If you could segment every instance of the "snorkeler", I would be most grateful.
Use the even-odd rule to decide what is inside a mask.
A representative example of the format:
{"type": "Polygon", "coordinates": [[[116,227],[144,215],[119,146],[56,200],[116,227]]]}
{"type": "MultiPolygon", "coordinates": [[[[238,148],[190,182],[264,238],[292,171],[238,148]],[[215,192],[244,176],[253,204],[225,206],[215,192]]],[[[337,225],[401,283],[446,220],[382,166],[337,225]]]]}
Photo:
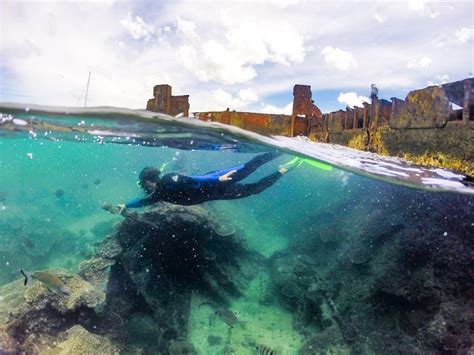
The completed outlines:
{"type": "Polygon", "coordinates": [[[245,164],[221,170],[213,171],[201,176],[187,176],[174,173],[168,173],[160,178],[160,170],[153,167],[145,167],[139,175],[139,186],[149,195],[144,198],[138,198],[128,203],[115,206],[104,204],[103,209],[113,213],[120,213],[126,208],[137,208],[147,206],[161,201],[181,205],[192,205],[214,200],[238,199],[247,197],[261,192],[273,185],[281,176],[299,164],[299,158],[294,159],[284,165],[280,165],[276,172],[265,177],[254,183],[242,184],[238,182],[253,173],[257,168],[279,156],[277,152],[269,152],[258,155],[245,164]]]}

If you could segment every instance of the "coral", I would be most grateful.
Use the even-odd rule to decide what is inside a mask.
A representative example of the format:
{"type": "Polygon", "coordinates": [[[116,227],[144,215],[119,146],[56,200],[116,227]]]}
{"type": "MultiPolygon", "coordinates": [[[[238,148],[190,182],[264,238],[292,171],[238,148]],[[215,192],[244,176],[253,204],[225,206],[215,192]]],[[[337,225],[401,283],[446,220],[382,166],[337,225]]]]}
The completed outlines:
{"type": "Polygon", "coordinates": [[[169,350],[169,354],[172,355],[184,355],[186,354],[193,355],[197,354],[196,350],[195,350],[193,345],[187,342],[182,340],[177,340],[179,341],[173,341],[170,343],[169,350]]]}
{"type": "Polygon", "coordinates": [[[108,259],[112,259],[118,256],[123,250],[117,238],[113,237],[109,237],[105,238],[96,254],[99,257],[108,259]]]}
{"type": "Polygon", "coordinates": [[[344,345],[344,341],[340,332],[336,326],[332,326],[327,328],[323,331],[312,336],[305,342],[300,350],[300,354],[312,354],[316,355],[337,354],[351,354],[350,348],[349,348],[344,345]]]}
{"type": "Polygon", "coordinates": [[[15,353],[18,348],[18,342],[12,337],[0,326],[0,348],[3,352],[7,354],[11,353],[15,353]]]}
{"type": "Polygon", "coordinates": [[[97,285],[104,284],[108,279],[108,274],[107,269],[115,263],[115,261],[111,259],[93,257],[93,258],[85,260],[80,263],[79,271],[79,275],[85,280],[92,284],[97,285]]]}
{"type": "Polygon", "coordinates": [[[59,338],[66,338],[57,344],[49,353],[52,354],[64,355],[69,354],[119,354],[121,349],[110,342],[107,338],[90,333],[86,329],[79,325],[75,325],[59,336],[59,338]]]}
{"type": "Polygon", "coordinates": [[[366,263],[370,260],[371,256],[371,250],[369,247],[361,246],[355,246],[357,247],[350,248],[347,253],[348,259],[349,257],[350,262],[356,265],[360,265],[366,263]]]}
{"type": "Polygon", "coordinates": [[[474,321],[472,294],[473,264],[474,246],[470,237],[472,226],[466,216],[472,214],[472,199],[461,195],[435,194],[382,184],[371,183],[366,191],[362,189],[351,196],[351,205],[344,201],[332,206],[337,211],[351,211],[338,225],[333,221],[337,216],[325,210],[301,220],[300,229],[308,231],[293,238],[287,251],[274,255],[271,261],[271,287],[269,293],[276,295],[279,302],[294,313],[294,326],[309,338],[300,353],[327,353],[331,347],[342,347],[353,353],[454,353],[458,349],[469,349],[472,345],[469,325],[474,321]],[[339,337],[336,343],[320,335],[333,328],[337,330],[339,337]],[[315,228],[314,220],[320,222],[315,228]]]}
{"type": "Polygon", "coordinates": [[[328,223],[330,224],[325,224],[318,228],[319,239],[323,242],[326,243],[337,243],[342,240],[344,239],[344,237],[347,233],[342,229],[340,224],[338,223],[328,223]]]}
{"type": "Polygon", "coordinates": [[[124,324],[124,329],[127,335],[131,339],[133,339],[133,343],[141,347],[142,348],[146,348],[150,350],[158,351],[157,335],[160,333],[159,325],[149,315],[141,314],[136,313],[132,315],[124,324]]]}
{"type": "Polygon", "coordinates": [[[281,253],[271,261],[273,265],[271,276],[273,286],[270,291],[276,292],[278,298],[283,305],[295,314],[294,326],[304,333],[306,328],[311,327],[322,330],[331,325],[335,320],[333,319],[334,315],[330,303],[331,301],[328,296],[325,282],[319,276],[311,264],[301,258],[295,259],[292,254],[281,253]]]}
{"type": "Polygon", "coordinates": [[[137,339],[136,345],[148,351],[161,352],[173,351],[177,353],[189,351],[180,347],[178,340],[186,338],[187,326],[192,292],[200,293],[212,304],[218,306],[226,306],[232,298],[241,296],[243,287],[252,276],[258,256],[247,250],[235,228],[229,223],[224,223],[206,210],[195,206],[189,207],[162,204],[143,213],[138,213],[125,210],[123,214],[126,218],[104,242],[98,249],[95,258],[84,263],[80,273],[84,276],[102,272],[112,261],[107,289],[107,300],[102,314],[113,313],[123,319],[130,319],[124,323],[124,328],[130,337],[137,339]],[[146,329],[155,329],[152,343],[142,343],[133,330],[138,327],[133,323],[144,322],[142,315],[135,319],[136,312],[149,314],[146,329]]]}
{"type": "Polygon", "coordinates": [[[77,323],[89,324],[94,315],[92,309],[103,302],[105,298],[105,293],[97,289],[77,275],[68,273],[61,270],[52,271],[70,288],[72,294],[68,297],[59,295],[51,291],[38,282],[26,287],[19,281],[0,287],[0,296],[3,301],[0,310],[0,330],[5,331],[5,338],[0,339],[2,348],[8,349],[14,343],[15,351],[22,350],[30,352],[38,352],[38,344],[35,338],[43,338],[45,343],[52,344],[53,339],[58,339],[59,333],[77,323]]]}
{"type": "Polygon", "coordinates": [[[67,273],[61,270],[50,271],[59,277],[71,291],[71,294],[67,297],[56,294],[49,290],[42,284],[38,282],[28,288],[25,294],[25,301],[29,304],[31,308],[51,308],[63,314],[73,311],[81,307],[93,308],[105,300],[105,293],[95,287],[77,275],[67,273]]]}

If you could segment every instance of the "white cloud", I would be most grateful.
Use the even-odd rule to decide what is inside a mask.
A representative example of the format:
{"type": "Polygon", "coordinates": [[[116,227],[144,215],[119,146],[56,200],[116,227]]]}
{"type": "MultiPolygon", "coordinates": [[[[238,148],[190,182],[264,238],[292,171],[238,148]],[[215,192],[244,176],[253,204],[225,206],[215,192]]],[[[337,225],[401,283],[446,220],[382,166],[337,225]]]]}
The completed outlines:
{"type": "Polygon", "coordinates": [[[416,12],[422,16],[425,16],[431,18],[435,18],[439,16],[441,14],[436,10],[434,8],[434,4],[431,2],[427,0],[409,0],[408,4],[410,9],[416,12]]]}
{"type": "Polygon", "coordinates": [[[299,63],[303,61],[305,56],[305,52],[303,36],[296,31],[293,27],[286,23],[280,23],[276,26],[274,25],[267,27],[267,28],[262,35],[261,40],[268,49],[269,55],[269,60],[280,64],[290,65],[290,63],[299,63]]]}
{"type": "Polygon", "coordinates": [[[292,114],[293,106],[293,102],[289,103],[283,107],[278,107],[273,105],[267,104],[263,104],[259,112],[273,114],[281,114],[290,115],[292,114]]]}
{"type": "Polygon", "coordinates": [[[338,48],[334,48],[330,46],[326,46],[321,52],[324,57],[325,62],[333,66],[339,70],[343,72],[348,71],[352,69],[356,69],[358,66],[358,64],[354,57],[350,52],[342,50],[338,48]]]}
{"type": "Polygon", "coordinates": [[[375,13],[374,11],[374,18],[380,23],[386,22],[385,21],[385,17],[383,15],[376,11],[375,13]]]}
{"type": "Polygon", "coordinates": [[[457,38],[457,42],[462,44],[467,42],[473,39],[474,37],[474,27],[470,27],[470,28],[465,27],[456,31],[455,36],[457,38]]]}
{"type": "Polygon", "coordinates": [[[236,96],[234,96],[230,93],[220,88],[219,89],[213,90],[208,93],[201,94],[199,98],[200,103],[193,107],[193,111],[198,111],[202,110],[205,111],[212,110],[214,111],[225,110],[228,108],[231,110],[242,110],[246,108],[251,104],[259,100],[258,96],[251,88],[245,89],[240,90],[236,96]]]}
{"type": "Polygon", "coordinates": [[[421,11],[423,10],[425,6],[426,0],[409,0],[408,4],[410,9],[416,11],[421,11]]]}
{"type": "MultiPolygon", "coordinates": [[[[14,80],[7,78],[0,67],[2,79],[0,101],[13,101],[70,106],[83,106],[88,71],[92,72],[88,98],[88,106],[106,105],[135,108],[144,108],[154,85],[167,82],[173,86],[174,92],[183,93],[181,86],[188,87],[184,70],[177,70],[181,64],[176,65],[176,54],[167,42],[159,43],[150,40],[146,46],[137,48],[136,43],[124,30],[121,19],[127,18],[127,12],[111,12],[101,4],[69,3],[48,3],[32,4],[10,3],[7,10],[10,14],[21,13],[25,14],[22,23],[15,21],[15,16],[2,18],[2,23],[15,33],[11,41],[0,40],[0,56],[5,68],[11,73],[15,73],[14,80]],[[28,45],[28,40],[35,44],[39,51],[32,47],[27,56],[21,57],[9,55],[17,45],[28,45]],[[44,30],[45,24],[38,20],[46,18],[53,22],[62,30],[53,33],[44,30]],[[41,89],[37,90],[40,82],[41,89]]],[[[6,5],[1,3],[2,11],[6,5]]]]}
{"type": "Polygon", "coordinates": [[[258,101],[259,98],[257,94],[250,88],[246,89],[243,89],[239,91],[238,96],[241,101],[247,103],[252,103],[258,101]]]}
{"type": "Polygon", "coordinates": [[[409,69],[422,69],[430,67],[432,64],[432,59],[428,57],[423,57],[420,59],[413,59],[408,62],[406,66],[409,69]]]}
{"type": "Polygon", "coordinates": [[[154,26],[146,24],[140,16],[136,16],[134,20],[129,12],[126,18],[121,20],[120,22],[122,25],[129,33],[135,40],[142,39],[148,40],[154,32],[154,26]]]}
{"type": "Polygon", "coordinates": [[[212,92],[213,105],[216,107],[216,110],[223,110],[227,108],[234,109],[239,107],[239,100],[234,98],[233,98],[231,94],[221,89],[217,89],[212,92]]]}
{"type": "Polygon", "coordinates": [[[191,71],[195,70],[195,69],[197,65],[197,54],[194,48],[191,47],[187,45],[182,45],[178,50],[178,57],[183,64],[185,68],[186,68],[191,71]]]}
{"type": "Polygon", "coordinates": [[[363,107],[363,102],[367,102],[370,103],[370,99],[367,97],[359,95],[355,92],[349,92],[345,93],[341,92],[338,97],[337,101],[346,105],[347,106],[352,107],[356,106],[361,107],[363,107]]]}
{"type": "Polygon", "coordinates": [[[196,31],[196,25],[194,22],[182,19],[178,19],[177,23],[177,27],[178,31],[182,33],[183,35],[188,36],[193,38],[197,36],[196,31]]]}
{"type": "Polygon", "coordinates": [[[186,42],[185,49],[185,54],[193,56],[193,60],[185,59],[185,66],[201,81],[215,81],[221,84],[233,84],[247,82],[258,76],[254,66],[270,62],[289,66],[293,63],[299,63],[303,61],[305,54],[302,36],[288,24],[284,23],[272,24],[274,23],[246,22],[234,27],[226,28],[223,32],[223,39],[217,38],[208,39],[208,34],[204,32],[200,35],[195,34],[195,27],[189,25],[185,28],[192,27],[193,39],[189,41],[189,36],[183,36],[182,40],[186,42]]]}
{"type": "MultiPolygon", "coordinates": [[[[299,0],[258,0],[258,2],[266,3],[279,6],[284,8],[290,6],[298,4],[301,1],[299,0]]],[[[245,2],[248,0],[244,0],[245,2]]]]}
{"type": "Polygon", "coordinates": [[[201,48],[202,52],[198,57],[195,70],[197,75],[200,80],[205,81],[213,80],[225,84],[232,84],[245,82],[254,78],[257,74],[254,68],[246,59],[239,58],[235,53],[224,45],[214,40],[211,40],[204,43],[201,48]]]}
{"type": "Polygon", "coordinates": [[[430,86],[437,85],[441,85],[449,82],[450,78],[449,79],[449,75],[445,74],[441,74],[443,75],[436,75],[435,80],[433,81],[429,81],[426,83],[430,86]]]}
{"type": "Polygon", "coordinates": [[[379,3],[376,3],[373,9],[373,17],[380,23],[382,23],[386,21],[387,7],[379,3]]]}

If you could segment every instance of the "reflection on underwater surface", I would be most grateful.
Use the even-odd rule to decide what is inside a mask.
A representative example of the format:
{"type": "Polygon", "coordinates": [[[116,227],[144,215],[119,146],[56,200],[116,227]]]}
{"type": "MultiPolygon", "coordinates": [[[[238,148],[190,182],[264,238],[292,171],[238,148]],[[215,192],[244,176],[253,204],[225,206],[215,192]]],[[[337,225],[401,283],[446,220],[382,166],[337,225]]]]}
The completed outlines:
{"type": "MultiPolygon", "coordinates": [[[[278,354],[373,353],[454,353],[472,350],[469,324],[473,323],[473,195],[448,192],[431,192],[390,184],[337,169],[321,169],[304,164],[284,175],[276,184],[259,194],[240,200],[207,202],[193,207],[159,204],[147,209],[127,210],[121,216],[108,214],[100,208],[103,203],[123,203],[141,194],[136,179],[142,167],[170,162],[169,170],[190,176],[245,163],[257,154],[272,148],[236,136],[202,132],[195,150],[184,127],[170,123],[165,129],[148,124],[146,129],[155,129],[174,146],[151,146],[147,144],[113,144],[105,138],[83,140],[82,133],[1,132],[0,149],[0,349],[5,352],[52,353],[141,353],[256,354],[263,348],[278,354]],[[57,295],[37,280],[24,287],[19,268],[33,272],[49,270],[71,290],[70,296],[57,295]]],[[[245,180],[251,182],[269,174],[293,157],[288,154],[266,164],[245,180]]],[[[91,125],[87,117],[72,123],[76,127],[91,125]]],[[[139,123],[122,119],[121,126],[130,128],[139,123]]],[[[104,123],[96,117],[95,125],[104,123]]]]}

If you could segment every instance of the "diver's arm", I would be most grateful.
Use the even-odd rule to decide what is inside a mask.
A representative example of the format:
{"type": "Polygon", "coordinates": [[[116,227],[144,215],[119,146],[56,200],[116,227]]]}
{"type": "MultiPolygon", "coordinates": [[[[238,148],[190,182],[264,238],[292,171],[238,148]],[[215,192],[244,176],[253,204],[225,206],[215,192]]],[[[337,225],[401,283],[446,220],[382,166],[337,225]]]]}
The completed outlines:
{"type": "Polygon", "coordinates": [[[105,210],[113,214],[123,214],[126,210],[126,208],[138,208],[150,205],[156,202],[152,195],[150,195],[145,198],[137,198],[125,204],[111,205],[113,204],[105,204],[101,207],[105,210]]]}
{"type": "Polygon", "coordinates": [[[129,202],[124,205],[120,205],[118,206],[123,206],[123,208],[138,208],[147,206],[152,204],[156,202],[153,194],[150,195],[144,198],[137,198],[129,202]]]}

